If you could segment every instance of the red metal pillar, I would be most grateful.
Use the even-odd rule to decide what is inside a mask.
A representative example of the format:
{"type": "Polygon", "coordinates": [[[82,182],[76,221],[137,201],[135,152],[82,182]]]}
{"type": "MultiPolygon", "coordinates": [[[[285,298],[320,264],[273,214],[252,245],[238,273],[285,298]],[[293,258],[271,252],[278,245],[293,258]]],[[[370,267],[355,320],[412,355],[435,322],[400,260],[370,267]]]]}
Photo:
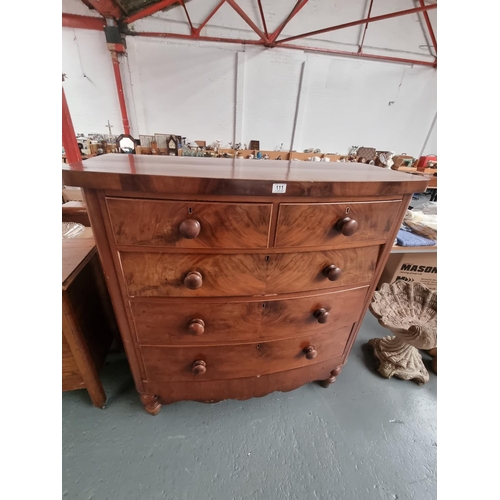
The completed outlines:
{"type": "Polygon", "coordinates": [[[62,143],[65,151],[67,163],[72,163],[79,162],[82,160],[80,151],[76,137],[65,95],[64,88],[62,90],[62,143]]]}
{"type": "Polygon", "coordinates": [[[122,80],[120,70],[120,66],[119,62],[116,48],[121,47],[120,51],[123,51],[123,46],[114,45],[113,48],[109,48],[111,55],[113,66],[114,73],[118,96],[119,102],[123,125],[124,133],[130,135],[130,126],[127,111],[125,100],[122,80]]]}

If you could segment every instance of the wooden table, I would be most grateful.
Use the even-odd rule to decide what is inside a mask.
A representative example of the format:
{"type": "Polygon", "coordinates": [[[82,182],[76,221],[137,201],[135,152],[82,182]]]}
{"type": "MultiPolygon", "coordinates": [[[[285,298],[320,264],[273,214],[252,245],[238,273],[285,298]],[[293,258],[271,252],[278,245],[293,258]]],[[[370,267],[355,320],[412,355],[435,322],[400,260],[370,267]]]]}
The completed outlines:
{"type": "Polygon", "coordinates": [[[114,335],[117,335],[117,326],[107,290],[94,239],[90,238],[62,239],[62,391],[86,388],[95,407],[104,407],[106,396],[98,374],[103,365],[114,335]]]}

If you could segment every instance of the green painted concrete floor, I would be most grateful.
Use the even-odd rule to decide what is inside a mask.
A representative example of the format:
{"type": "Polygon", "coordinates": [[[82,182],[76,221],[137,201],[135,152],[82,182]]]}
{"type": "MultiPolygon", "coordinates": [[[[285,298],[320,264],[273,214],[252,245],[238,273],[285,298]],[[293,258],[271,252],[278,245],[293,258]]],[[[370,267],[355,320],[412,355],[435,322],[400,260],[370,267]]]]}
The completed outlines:
{"type": "Polygon", "coordinates": [[[432,500],[436,498],[436,423],[437,379],[430,367],[430,358],[423,356],[430,373],[430,382],[423,386],[396,379],[386,380],[377,374],[373,358],[362,346],[368,339],[388,334],[368,311],[347,363],[335,384],[326,390],[314,382],[289,393],[277,393],[245,401],[230,400],[210,405],[191,402],[182,402],[163,407],[159,415],[154,418],[144,412],[134,387],[126,359],[121,355],[110,356],[101,374],[108,399],[106,410],[94,409],[85,390],[62,393],[63,439],[63,498],[74,500],[229,500],[250,499],[323,500],[400,499],[432,500]]]}

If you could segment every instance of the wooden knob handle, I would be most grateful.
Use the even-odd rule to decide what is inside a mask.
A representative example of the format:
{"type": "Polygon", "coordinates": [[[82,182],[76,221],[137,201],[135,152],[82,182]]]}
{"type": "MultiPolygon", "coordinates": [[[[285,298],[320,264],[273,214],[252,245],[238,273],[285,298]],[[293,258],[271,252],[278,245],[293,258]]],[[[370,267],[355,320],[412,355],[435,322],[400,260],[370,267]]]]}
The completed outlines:
{"type": "Polygon", "coordinates": [[[188,327],[189,333],[196,335],[202,335],[204,332],[205,324],[203,320],[201,319],[195,319],[191,320],[188,327]]]}
{"type": "Polygon", "coordinates": [[[194,219],[185,219],[179,226],[179,232],[183,237],[188,239],[192,239],[196,238],[199,234],[201,229],[201,225],[199,221],[194,219]]]}
{"type": "Polygon", "coordinates": [[[188,329],[190,334],[191,333],[194,335],[202,335],[205,331],[205,322],[201,319],[192,319],[189,323],[188,329]]]}
{"type": "Polygon", "coordinates": [[[320,308],[314,312],[314,316],[318,321],[318,322],[323,324],[327,322],[329,317],[329,313],[324,308],[320,308]]]}
{"type": "Polygon", "coordinates": [[[193,363],[192,368],[192,373],[196,375],[203,374],[206,372],[206,365],[205,361],[201,360],[198,360],[193,363]]]}
{"type": "Polygon", "coordinates": [[[188,288],[192,290],[193,290],[197,289],[201,287],[203,283],[203,279],[201,274],[199,272],[195,271],[190,271],[186,276],[184,280],[184,285],[188,288]]]}
{"type": "Polygon", "coordinates": [[[350,217],[346,217],[337,222],[336,229],[341,232],[343,235],[348,236],[352,236],[358,229],[358,222],[354,219],[348,218],[350,217]]]}
{"type": "Polygon", "coordinates": [[[306,358],[310,360],[315,358],[317,356],[317,352],[314,346],[312,345],[308,345],[303,351],[305,354],[306,358]]]}
{"type": "Polygon", "coordinates": [[[334,265],[329,265],[323,270],[323,274],[331,281],[335,281],[339,279],[341,277],[342,271],[341,269],[334,265]]]}

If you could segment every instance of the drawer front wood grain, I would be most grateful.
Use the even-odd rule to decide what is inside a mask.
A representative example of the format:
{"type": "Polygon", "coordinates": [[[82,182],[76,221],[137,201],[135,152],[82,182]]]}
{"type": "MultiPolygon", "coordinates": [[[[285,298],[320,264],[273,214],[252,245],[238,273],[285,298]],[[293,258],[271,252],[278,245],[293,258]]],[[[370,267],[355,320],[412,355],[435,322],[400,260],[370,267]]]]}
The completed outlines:
{"type": "Polygon", "coordinates": [[[282,293],[304,291],[309,291],[361,284],[372,280],[375,270],[379,252],[379,246],[365,247],[313,252],[274,254],[270,256],[266,293],[282,293]],[[330,281],[324,272],[327,267],[333,265],[340,270],[340,277],[334,281],[330,281]]]}
{"type": "Polygon", "coordinates": [[[125,282],[130,296],[211,297],[236,296],[247,296],[308,291],[363,284],[371,280],[375,270],[379,250],[378,246],[316,252],[266,254],[174,254],[121,252],[121,260],[125,282]],[[323,271],[329,266],[335,266],[341,271],[337,280],[331,282],[323,271]],[[187,280],[196,273],[197,289],[189,288],[190,284],[187,280]]]}
{"type": "Polygon", "coordinates": [[[367,286],[348,290],[298,298],[247,302],[234,301],[230,302],[199,301],[195,303],[190,302],[141,300],[130,301],[139,344],[200,344],[282,339],[301,335],[304,331],[313,332],[326,331],[352,324],[358,319],[368,288],[367,286]],[[314,313],[322,309],[326,311],[325,322],[321,323],[314,313]],[[190,329],[194,321],[199,325],[199,320],[203,321],[202,328],[190,329]]]}
{"type": "Polygon", "coordinates": [[[396,220],[401,201],[384,201],[382,202],[326,203],[307,204],[298,203],[280,204],[277,229],[276,242],[276,247],[310,247],[336,245],[348,242],[360,242],[385,239],[388,235],[396,220]],[[340,226],[345,217],[357,222],[357,230],[352,234],[346,237],[341,231],[340,226]]]}
{"type": "Polygon", "coordinates": [[[161,381],[188,381],[219,380],[258,376],[292,369],[319,363],[343,354],[353,325],[349,325],[333,331],[305,335],[297,338],[267,342],[229,345],[171,346],[141,346],[141,351],[148,380],[161,381]],[[205,374],[193,374],[193,364],[197,361],[204,361],[206,368],[205,374]],[[314,346],[316,353],[315,359],[307,359],[304,350],[309,346],[314,346]]]}
{"type": "Polygon", "coordinates": [[[234,203],[210,203],[112,198],[106,198],[107,205],[116,244],[121,245],[151,246],[185,248],[264,248],[268,246],[272,204],[234,203]]]}
{"type": "Polygon", "coordinates": [[[129,295],[134,296],[162,296],[195,297],[247,295],[259,295],[265,293],[266,269],[265,254],[230,254],[226,255],[216,254],[181,254],[137,253],[121,252],[121,258],[124,275],[129,295]],[[185,284],[185,280],[189,273],[201,273],[202,285],[196,289],[190,289],[185,284]]]}

